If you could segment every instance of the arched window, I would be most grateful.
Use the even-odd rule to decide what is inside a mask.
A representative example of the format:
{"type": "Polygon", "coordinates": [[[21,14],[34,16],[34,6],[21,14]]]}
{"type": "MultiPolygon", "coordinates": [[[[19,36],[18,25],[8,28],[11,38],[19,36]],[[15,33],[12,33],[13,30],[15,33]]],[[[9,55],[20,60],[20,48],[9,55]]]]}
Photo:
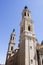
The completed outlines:
{"type": "Polygon", "coordinates": [[[13,39],[14,41],[14,36],[13,39]]]}
{"type": "Polygon", "coordinates": [[[12,40],[12,35],[11,38],[12,40]]]}
{"type": "Polygon", "coordinates": [[[29,17],[29,12],[28,15],[29,17]]]}
{"type": "Polygon", "coordinates": [[[13,46],[11,46],[11,50],[13,50],[13,46]]]}
{"type": "Polygon", "coordinates": [[[30,31],[30,26],[28,26],[28,31],[30,31]]]}
{"type": "Polygon", "coordinates": [[[26,12],[25,11],[24,16],[26,16],[26,12]]]}

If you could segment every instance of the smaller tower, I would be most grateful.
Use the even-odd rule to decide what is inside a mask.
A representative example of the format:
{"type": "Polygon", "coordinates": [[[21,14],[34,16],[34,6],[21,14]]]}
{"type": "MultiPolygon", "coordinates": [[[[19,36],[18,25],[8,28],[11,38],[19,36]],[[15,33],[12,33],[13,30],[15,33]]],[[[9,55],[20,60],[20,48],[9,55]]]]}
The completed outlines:
{"type": "Polygon", "coordinates": [[[10,40],[8,48],[7,57],[7,59],[11,57],[12,55],[13,57],[14,52],[15,40],[16,35],[15,34],[15,30],[14,28],[12,34],[11,32],[10,40]]]}

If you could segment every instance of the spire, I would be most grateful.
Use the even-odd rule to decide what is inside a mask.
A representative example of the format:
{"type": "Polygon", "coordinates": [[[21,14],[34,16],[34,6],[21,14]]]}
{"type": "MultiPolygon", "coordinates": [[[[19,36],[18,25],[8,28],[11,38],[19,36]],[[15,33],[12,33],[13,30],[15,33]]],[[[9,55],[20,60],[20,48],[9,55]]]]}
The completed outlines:
{"type": "Polygon", "coordinates": [[[28,7],[26,6],[23,8],[28,9],[28,7]]]}
{"type": "Polygon", "coordinates": [[[12,34],[15,34],[15,29],[13,29],[12,34]]]}
{"type": "Polygon", "coordinates": [[[13,32],[15,32],[15,29],[13,29],[13,32]]]}

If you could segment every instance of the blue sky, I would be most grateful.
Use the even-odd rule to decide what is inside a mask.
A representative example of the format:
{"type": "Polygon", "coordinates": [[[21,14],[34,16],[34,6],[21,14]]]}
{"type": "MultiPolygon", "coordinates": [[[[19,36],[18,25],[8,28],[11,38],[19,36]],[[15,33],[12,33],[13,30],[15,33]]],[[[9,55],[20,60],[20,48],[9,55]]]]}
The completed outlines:
{"type": "Polygon", "coordinates": [[[34,28],[36,36],[37,40],[38,38],[39,44],[43,39],[43,0],[0,0],[0,63],[3,63],[1,64],[5,63],[6,55],[8,47],[9,39],[10,39],[10,35],[14,27],[16,31],[16,47],[18,44],[19,40],[19,36],[20,34],[19,35],[20,31],[20,25],[19,25],[22,18],[21,14],[23,10],[25,5],[27,5],[32,14],[32,18],[34,22],[34,28]]]}

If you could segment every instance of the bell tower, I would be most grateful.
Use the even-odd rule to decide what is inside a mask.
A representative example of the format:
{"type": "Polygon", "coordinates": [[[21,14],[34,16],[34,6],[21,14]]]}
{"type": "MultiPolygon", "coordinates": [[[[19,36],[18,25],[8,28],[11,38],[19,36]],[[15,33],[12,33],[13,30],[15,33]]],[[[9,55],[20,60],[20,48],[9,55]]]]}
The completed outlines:
{"type": "Polygon", "coordinates": [[[21,53],[20,58],[20,65],[38,65],[37,62],[37,56],[36,59],[34,59],[36,52],[36,48],[37,42],[34,31],[34,23],[31,17],[31,13],[27,6],[25,6],[23,11],[22,14],[22,20],[20,24],[20,55],[21,53]]]}
{"type": "Polygon", "coordinates": [[[26,5],[22,13],[22,22],[20,24],[20,34],[22,37],[22,33],[25,32],[26,33],[27,31],[28,35],[30,35],[35,36],[34,29],[34,23],[31,17],[31,13],[28,9],[26,5]]]}
{"type": "Polygon", "coordinates": [[[7,59],[11,57],[12,55],[13,57],[14,52],[15,40],[16,35],[15,34],[15,30],[14,28],[12,34],[11,32],[10,40],[8,48],[7,57],[7,59]]]}

